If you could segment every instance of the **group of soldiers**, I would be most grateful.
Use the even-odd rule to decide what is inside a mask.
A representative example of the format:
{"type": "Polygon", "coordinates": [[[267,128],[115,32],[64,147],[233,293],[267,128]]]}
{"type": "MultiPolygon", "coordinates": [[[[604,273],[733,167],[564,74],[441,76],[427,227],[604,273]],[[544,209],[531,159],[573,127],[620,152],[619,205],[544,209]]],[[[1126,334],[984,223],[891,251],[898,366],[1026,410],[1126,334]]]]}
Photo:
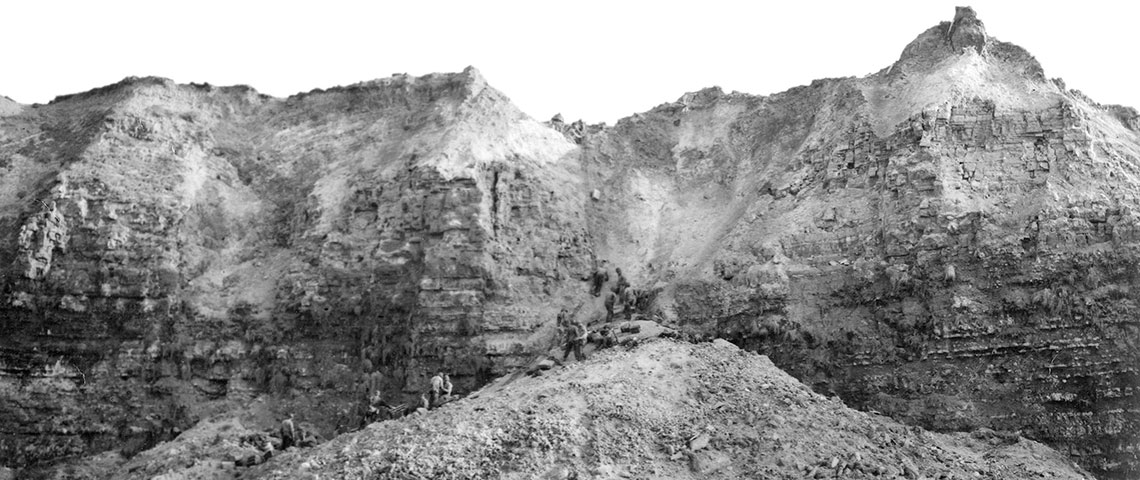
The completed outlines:
{"type": "Polygon", "coordinates": [[[368,400],[368,408],[363,420],[365,424],[380,420],[385,420],[397,418],[413,413],[422,412],[436,408],[453,400],[454,387],[448,373],[440,371],[430,379],[430,385],[427,391],[422,392],[418,404],[411,405],[407,403],[389,404],[385,402],[379,389],[374,390],[368,400]]]}
{"type": "MultiPolygon", "coordinates": [[[[448,373],[441,371],[430,379],[430,388],[421,394],[419,403],[411,406],[407,403],[395,404],[389,404],[384,401],[380,389],[373,389],[367,401],[367,410],[363,415],[361,427],[375,421],[392,419],[419,412],[425,412],[454,400],[453,394],[454,388],[448,373]]],[[[281,440],[277,449],[283,450],[293,447],[308,447],[317,443],[321,440],[312,430],[300,427],[294,423],[294,417],[291,413],[288,418],[283,420],[274,436],[281,440]]],[[[248,463],[252,465],[265,460],[266,458],[250,459],[248,463]]],[[[270,457],[273,447],[270,443],[270,457]]]]}
{"type": "Polygon", "coordinates": [[[572,352],[578,360],[585,360],[582,350],[587,342],[593,340],[601,349],[618,344],[617,331],[609,325],[614,320],[616,307],[621,307],[621,311],[627,321],[632,319],[633,313],[637,308],[640,297],[631,286],[620,268],[614,269],[617,277],[610,289],[604,288],[610,279],[607,261],[603,260],[590,276],[590,294],[595,297],[602,297],[606,312],[605,325],[592,335],[585,324],[573,321],[571,312],[566,308],[561,309],[557,318],[557,323],[564,346],[562,361],[566,361],[572,352]]]}
{"type": "Polygon", "coordinates": [[[615,307],[620,306],[627,321],[632,319],[632,314],[636,307],[638,297],[635,291],[624,276],[620,268],[615,269],[617,278],[613,288],[605,292],[604,287],[609,278],[608,272],[603,261],[600,267],[592,274],[592,294],[596,297],[604,294],[604,304],[607,312],[606,323],[613,322],[615,307]]]}
{"type": "MultiPolygon", "coordinates": [[[[603,326],[592,334],[584,321],[573,321],[577,310],[573,314],[568,308],[562,308],[557,317],[557,324],[564,347],[562,361],[566,361],[572,353],[578,361],[586,359],[583,349],[588,342],[593,342],[600,348],[606,348],[618,344],[618,328],[610,325],[618,308],[627,321],[632,319],[634,311],[639,308],[643,296],[632,287],[620,268],[614,269],[616,277],[610,288],[605,288],[610,282],[608,263],[604,259],[590,275],[590,294],[595,298],[602,297],[606,313],[603,326]]],[[[421,411],[425,412],[453,400],[453,387],[449,374],[440,371],[430,379],[429,388],[421,394],[418,404],[402,404],[390,405],[384,402],[379,389],[370,387],[371,393],[367,400],[367,410],[363,420],[365,424],[375,421],[396,418],[421,411]]]]}

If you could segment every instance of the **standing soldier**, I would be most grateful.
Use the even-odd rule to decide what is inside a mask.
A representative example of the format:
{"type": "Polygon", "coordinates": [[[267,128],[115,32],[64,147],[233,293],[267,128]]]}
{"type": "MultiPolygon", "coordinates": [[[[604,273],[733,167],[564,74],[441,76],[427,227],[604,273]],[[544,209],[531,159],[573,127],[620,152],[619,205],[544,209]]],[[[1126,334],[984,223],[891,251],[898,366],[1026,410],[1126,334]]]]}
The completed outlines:
{"type": "Polygon", "coordinates": [[[609,279],[607,267],[607,261],[603,260],[593,273],[591,278],[592,282],[592,289],[591,291],[592,295],[596,297],[600,295],[602,288],[609,279]]]}
{"type": "Polygon", "coordinates": [[[282,444],[281,449],[284,450],[297,444],[296,429],[294,423],[294,414],[291,413],[288,418],[282,421],[279,431],[280,436],[282,440],[282,444]]]}
{"type": "Polygon", "coordinates": [[[630,284],[629,283],[624,276],[620,268],[616,269],[617,276],[617,280],[613,288],[613,291],[620,296],[624,293],[625,290],[629,288],[630,284]]]}
{"type": "Polygon", "coordinates": [[[612,291],[605,291],[604,304],[607,313],[605,321],[607,323],[611,322],[613,318],[614,314],[614,308],[616,303],[618,299],[618,295],[612,291]]]}
{"type": "Polygon", "coordinates": [[[631,320],[634,311],[636,307],[637,299],[637,294],[633,288],[626,288],[623,292],[622,298],[623,310],[627,321],[631,320]]]}
{"type": "Polygon", "coordinates": [[[440,372],[431,378],[430,385],[430,405],[435,405],[439,399],[440,393],[443,388],[444,382],[443,376],[444,376],[443,372],[440,372]]]}
{"type": "Polygon", "coordinates": [[[386,406],[384,402],[380,391],[376,390],[369,399],[368,404],[368,409],[366,415],[366,419],[367,423],[370,423],[381,417],[386,406]]]}
{"type": "Polygon", "coordinates": [[[585,326],[579,322],[572,325],[566,332],[563,362],[567,360],[571,352],[575,354],[576,359],[580,361],[585,359],[582,352],[582,349],[588,337],[588,331],[585,326]]]}

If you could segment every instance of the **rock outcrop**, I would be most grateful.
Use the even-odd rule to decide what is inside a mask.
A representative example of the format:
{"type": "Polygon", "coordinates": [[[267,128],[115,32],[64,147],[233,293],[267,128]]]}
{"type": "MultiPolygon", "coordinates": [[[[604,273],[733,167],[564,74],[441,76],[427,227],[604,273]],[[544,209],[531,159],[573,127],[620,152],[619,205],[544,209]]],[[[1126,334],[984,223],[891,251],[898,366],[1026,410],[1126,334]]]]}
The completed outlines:
{"type": "MultiPolygon", "coordinates": [[[[1140,195],[1140,122],[1134,108],[1100,105],[1046,75],[1029,52],[989,36],[971,8],[959,8],[954,18],[920,34],[893,65],[865,78],[826,79],[766,97],[704,89],[607,127],[555,119],[544,125],[524,116],[474,70],[413,78],[405,75],[276,100],[246,87],[180,85],[158,78],[138,78],[31,107],[0,99],[0,412],[0,456],[6,466],[23,468],[110,449],[133,455],[205,418],[265,395],[275,412],[296,412],[327,436],[356,427],[361,396],[374,389],[397,401],[417,400],[432,371],[448,370],[462,392],[522,366],[551,345],[558,309],[583,305],[581,316],[602,308],[581,282],[600,258],[620,267],[637,289],[657,295],[645,311],[692,335],[717,335],[764,354],[815,389],[917,425],[939,429],[1016,431],[1060,449],[1103,478],[1135,476],[1138,423],[1137,214],[1140,195]]],[[[720,457],[697,461],[715,471],[720,457]]]]}

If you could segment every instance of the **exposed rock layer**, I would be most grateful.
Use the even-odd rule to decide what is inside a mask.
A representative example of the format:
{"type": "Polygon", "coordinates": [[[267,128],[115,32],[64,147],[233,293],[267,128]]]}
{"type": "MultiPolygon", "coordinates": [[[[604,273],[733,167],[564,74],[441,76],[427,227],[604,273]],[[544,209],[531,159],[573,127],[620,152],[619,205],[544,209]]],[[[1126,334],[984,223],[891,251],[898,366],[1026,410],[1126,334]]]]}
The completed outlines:
{"type": "Polygon", "coordinates": [[[282,405],[302,409],[328,429],[345,425],[365,386],[416,397],[430,370],[447,368],[463,390],[516,366],[535,331],[555,310],[545,299],[560,292],[569,277],[583,275],[590,253],[575,177],[576,149],[558,133],[526,118],[472,69],[461,74],[394,78],[277,100],[240,87],[179,86],[162,79],[135,79],[20,112],[3,120],[3,159],[0,263],[4,268],[3,343],[0,456],[10,465],[25,465],[133,442],[147,446],[208,413],[265,392],[283,395],[282,405]]]}

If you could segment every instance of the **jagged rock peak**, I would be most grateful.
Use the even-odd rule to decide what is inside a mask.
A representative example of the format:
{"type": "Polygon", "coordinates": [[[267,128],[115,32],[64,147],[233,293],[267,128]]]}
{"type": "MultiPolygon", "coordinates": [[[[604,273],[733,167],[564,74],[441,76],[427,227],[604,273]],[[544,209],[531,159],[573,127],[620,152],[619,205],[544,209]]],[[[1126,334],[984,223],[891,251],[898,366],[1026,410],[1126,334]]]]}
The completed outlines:
{"type": "Polygon", "coordinates": [[[175,84],[171,79],[154,76],[136,77],[138,76],[129,76],[116,83],[96,88],[83,92],[56,96],[49,104],[54,104],[70,100],[78,100],[126,91],[127,90],[135,87],[152,85],[157,86],[174,86],[175,84]]]}
{"type": "Polygon", "coordinates": [[[950,22],[942,22],[938,25],[927,30],[921,34],[905,48],[900,58],[900,62],[916,61],[920,62],[929,61],[936,61],[949,55],[962,53],[964,48],[971,47],[978,53],[982,53],[988,40],[983,23],[978,19],[975,11],[970,7],[957,7],[954,19],[950,22]]]}
{"type": "Polygon", "coordinates": [[[949,22],[942,22],[938,25],[928,29],[906,46],[897,62],[888,69],[888,73],[901,74],[902,70],[911,72],[925,70],[948,58],[972,54],[1003,62],[1014,71],[1018,71],[1035,80],[1045,81],[1044,73],[1039,63],[1029,52],[1014,44],[999,41],[987,34],[983,23],[971,7],[956,7],[955,18],[949,22]]]}
{"type": "Polygon", "coordinates": [[[984,25],[977,17],[975,11],[970,7],[966,6],[964,7],[960,6],[956,8],[955,17],[947,33],[948,40],[952,49],[959,50],[966,47],[971,47],[980,53],[984,47],[987,41],[987,37],[984,25]]]}
{"type": "Polygon", "coordinates": [[[394,74],[390,77],[371,80],[345,86],[338,86],[327,89],[316,89],[309,92],[296,95],[293,97],[302,97],[312,93],[335,92],[362,93],[368,91],[393,91],[420,92],[425,93],[430,101],[443,96],[455,97],[461,100],[476,97],[489,87],[482,74],[474,66],[468,66],[462,72],[454,73],[433,73],[420,76],[415,76],[404,73],[394,74]]]}

